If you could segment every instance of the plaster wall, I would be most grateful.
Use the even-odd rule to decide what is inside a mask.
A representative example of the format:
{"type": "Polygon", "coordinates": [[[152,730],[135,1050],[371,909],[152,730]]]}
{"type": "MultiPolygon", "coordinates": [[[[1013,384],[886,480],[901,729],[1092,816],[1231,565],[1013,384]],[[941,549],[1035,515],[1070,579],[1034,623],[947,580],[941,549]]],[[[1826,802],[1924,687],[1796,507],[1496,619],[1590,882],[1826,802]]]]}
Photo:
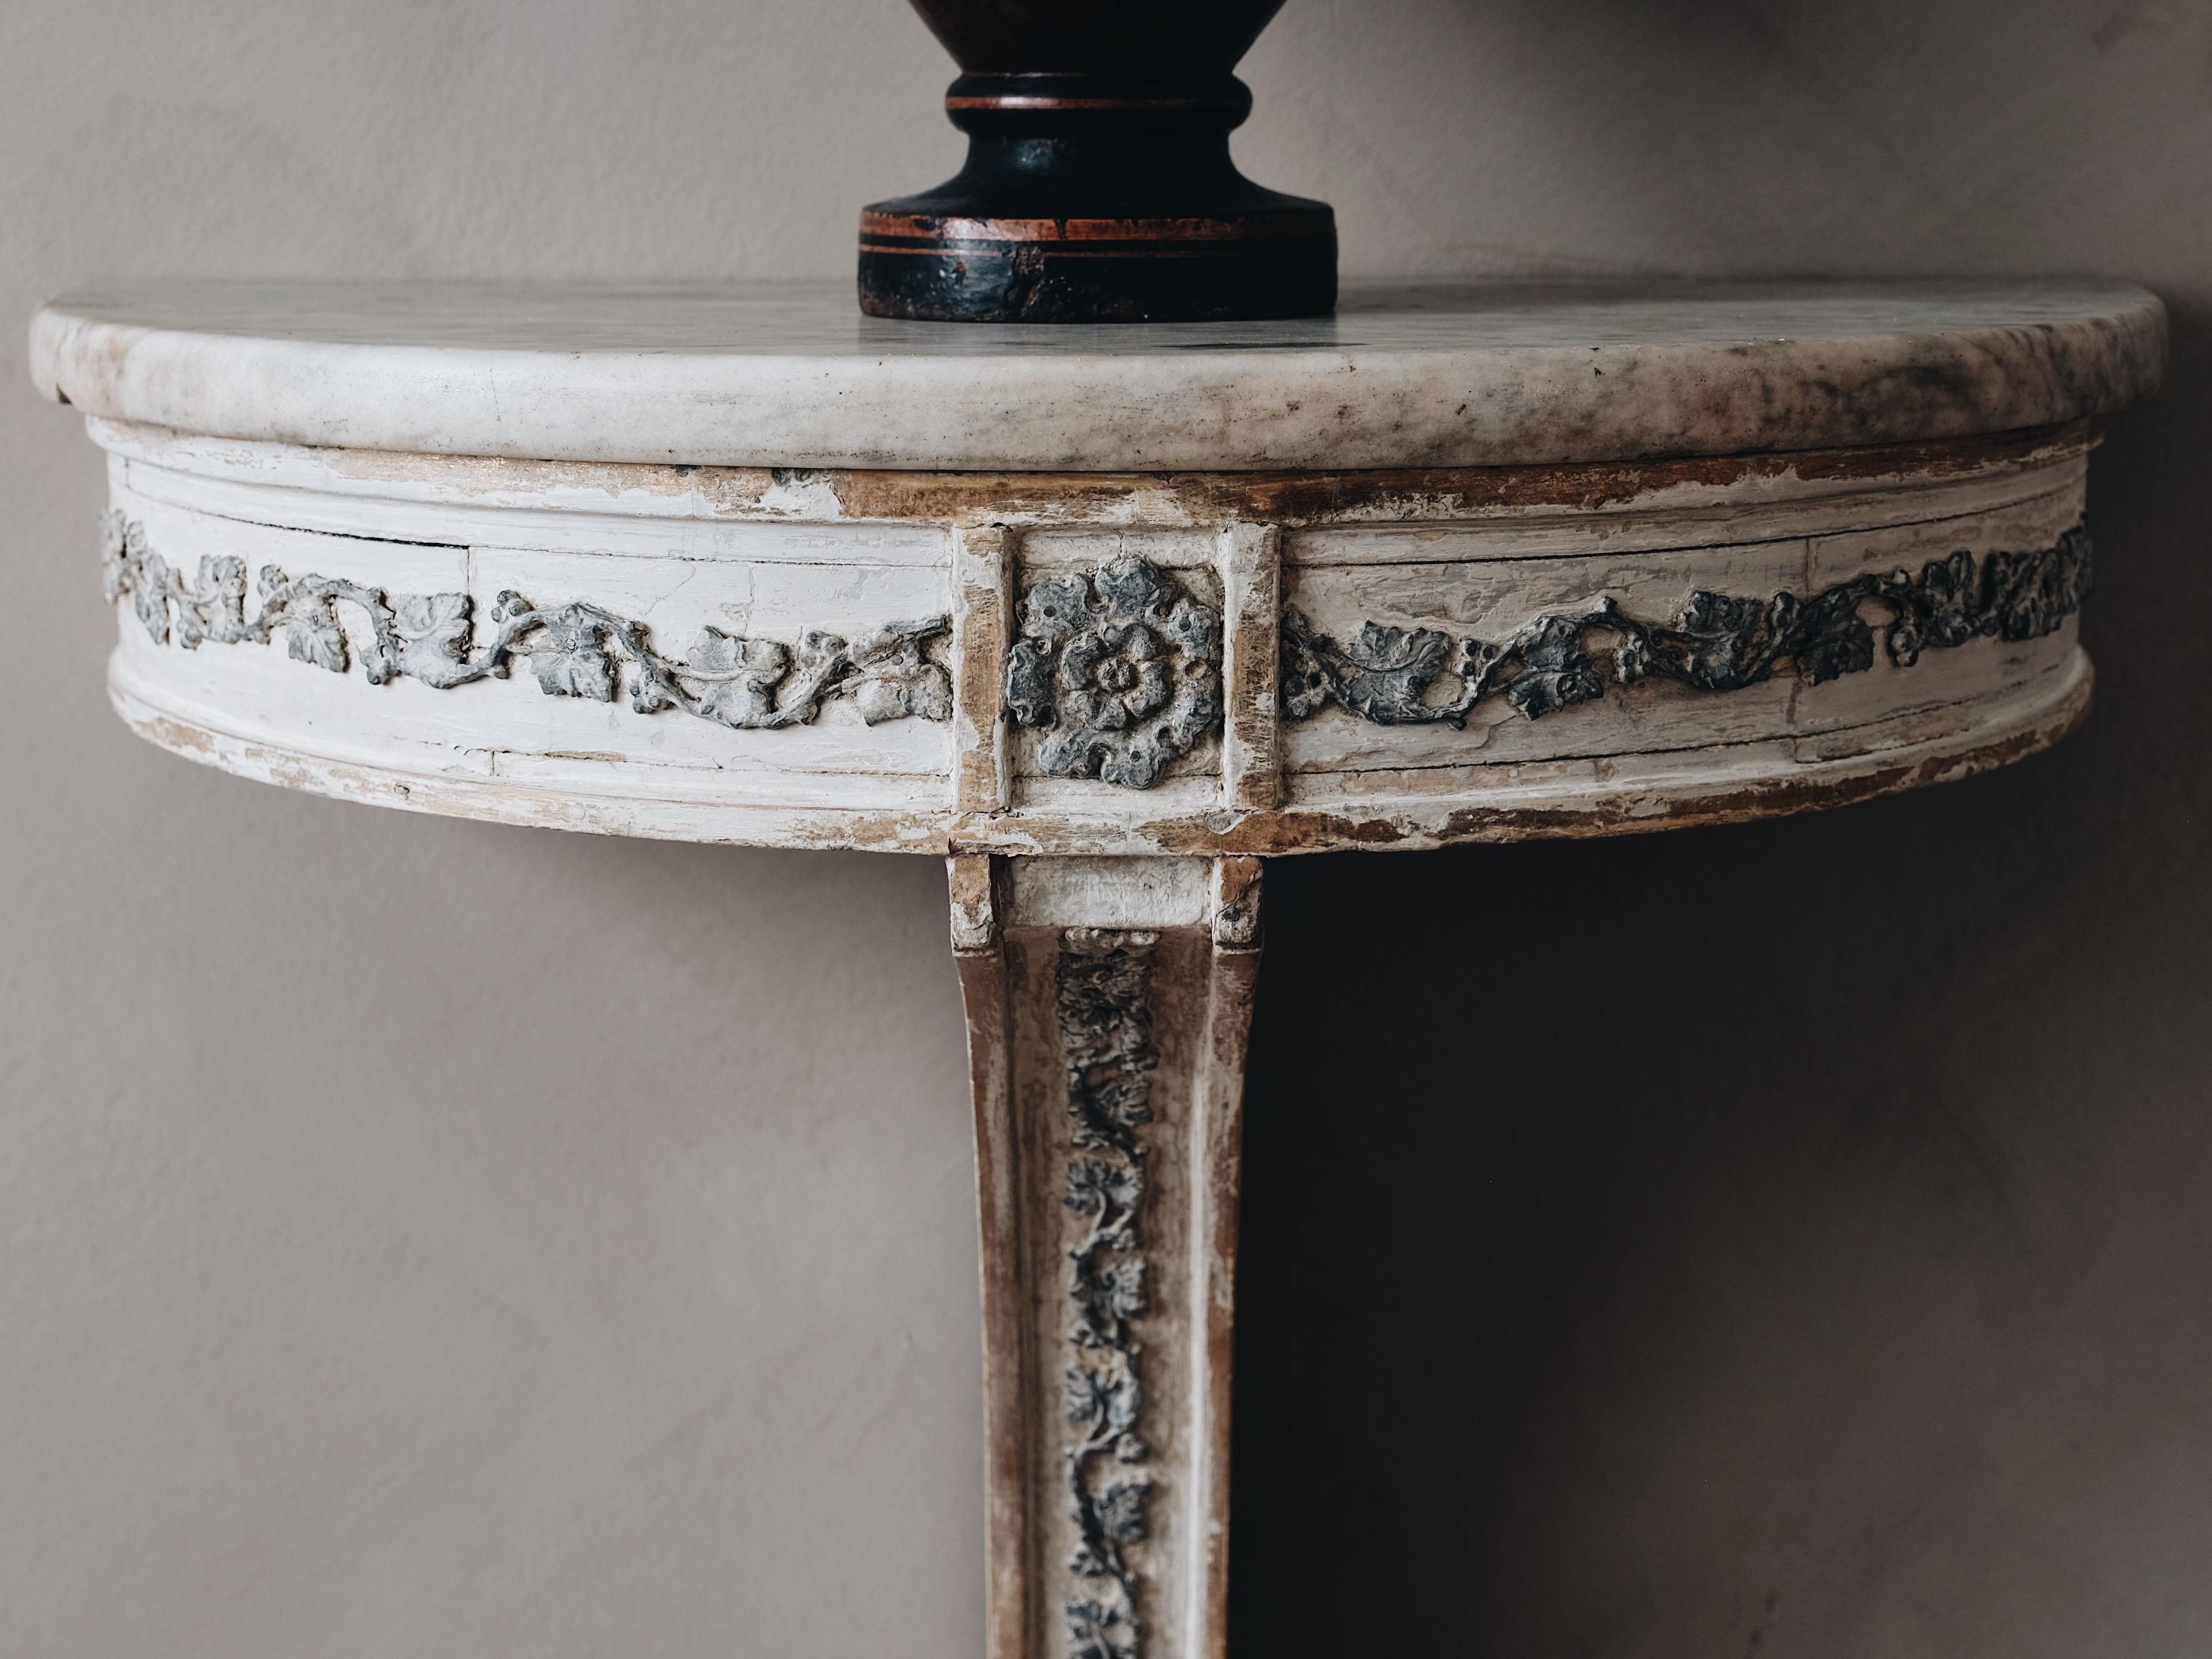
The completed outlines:
{"type": "MultiPolygon", "coordinates": [[[[1260,105],[1238,153],[1260,179],[1336,204],[1351,274],[2112,272],[2151,283],[2172,307],[2175,357],[2162,400],[2115,423],[2094,479],[2099,708],[2079,738],[2012,773],[1828,817],[1601,844],[1306,860],[1276,872],[1252,1092],[1238,1437],[1237,1640],[1244,1655],[1441,1654],[1536,1659],[2128,1659],[2212,1651],[2212,3],[2207,1],[1293,0],[1244,67],[1260,105]]],[[[383,814],[245,785],[131,739],[104,705],[97,452],[27,385],[19,327],[40,297],[89,280],[180,275],[636,277],[842,274],[856,205],[951,172],[958,143],[935,106],[951,65],[895,0],[7,0],[0,21],[0,1652],[33,1659],[973,1655],[980,1646],[979,1371],[964,1070],[940,867],[930,860],[684,848],[383,814]]]]}

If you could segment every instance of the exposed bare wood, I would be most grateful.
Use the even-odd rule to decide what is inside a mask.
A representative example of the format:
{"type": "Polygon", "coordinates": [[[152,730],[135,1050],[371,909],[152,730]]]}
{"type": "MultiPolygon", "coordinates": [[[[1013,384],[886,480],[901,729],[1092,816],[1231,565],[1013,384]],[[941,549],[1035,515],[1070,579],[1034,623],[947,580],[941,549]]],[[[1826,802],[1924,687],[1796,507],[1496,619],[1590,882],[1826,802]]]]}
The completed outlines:
{"type": "Polygon", "coordinates": [[[163,686],[151,702],[127,663],[111,664],[109,693],[118,714],[141,736],[174,754],[248,778],[366,804],[538,827],[708,842],[1012,856],[1285,856],[1329,850],[1413,851],[1459,844],[1631,834],[1825,809],[1966,777],[2034,755],[2069,735],[2087,714],[2093,678],[2086,654],[2072,648],[2048,672],[1999,696],[1904,713],[1812,739],[1747,741],[1662,751],[1471,768],[1341,775],[1343,791],[1316,799],[1295,792],[1282,811],[1238,814],[1211,810],[945,816],[923,800],[884,807],[787,802],[680,794],[659,785],[611,789],[585,775],[606,762],[548,758],[558,775],[533,777],[499,755],[477,750],[464,770],[448,750],[391,741],[374,751],[273,742],[251,720],[163,686]]]}
{"type": "Polygon", "coordinates": [[[957,672],[953,704],[956,807],[964,813],[1002,811],[1009,805],[1011,774],[1000,665],[1011,641],[1013,533],[1000,526],[957,527],[952,537],[953,641],[957,672]]]}
{"type": "Polygon", "coordinates": [[[1206,987],[1206,1035],[1194,1093],[1190,1298],[1202,1312],[1203,1327],[1190,1347],[1194,1504],[1203,1516],[1189,1533],[1189,1598],[1184,1651],[1198,1659],[1225,1659],[1230,1555],[1231,1389],[1244,1073],[1260,967],[1258,860],[1220,860],[1247,867],[1236,886],[1238,910],[1214,918],[1215,946],[1206,987]]]}
{"type": "Polygon", "coordinates": [[[1249,860],[1194,864],[1186,880],[1173,860],[1018,860],[993,878],[983,859],[953,860],[954,905],[975,1082],[984,1266],[991,1659],[1078,1650],[1085,1632],[1138,1644],[1147,1659],[1219,1659],[1224,1651],[1238,1138],[1245,1047],[1257,969],[1258,863],[1249,860]],[[1012,892],[1006,926],[982,939],[977,894],[1012,892]]]}
{"type": "MultiPolygon", "coordinates": [[[[1276,591],[1313,633],[1349,642],[1370,623],[1490,643],[1601,602],[1663,623],[1701,589],[1753,600],[1923,566],[1964,550],[1981,562],[2054,545],[2081,511],[2083,432],[2010,446],[1978,440],[1853,464],[1799,456],[1645,469],[1640,492],[1586,511],[1545,483],[1471,513],[1407,496],[1425,516],[1296,530],[1261,522],[1143,529],[1144,481],[1109,500],[1088,480],[1054,526],[856,523],[817,483],[782,474],[762,485],[779,510],[732,520],[665,468],[599,469],[588,480],[501,462],[491,472],[430,456],[342,473],[320,453],[100,426],[117,448],[115,506],[182,595],[222,568],[273,567],[380,594],[466,601],[483,652],[504,594],[634,623],[708,720],[658,720],[627,707],[635,677],[613,636],[578,636],[573,664],[426,692],[409,668],[426,662],[431,685],[454,677],[439,654],[362,633],[374,614],[339,605],[329,662],[293,661],[287,641],[180,645],[189,606],[173,599],[156,640],[127,592],[113,686],[138,726],[216,764],[358,799],[604,831],[787,845],[1063,855],[1276,854],[1635,830],[1826,804],[1954,775],[2064,729],[2087,690],[2070,629],[2021,641],[1984,637],[1815,684],[1787,670],[1723,695],[1698,695],[1654,677],[1535,720],[1501,697],[1452,724],[1374,724],[1333,706],[1287,720],[1276,690],[1276,591]],[[1169,720],[1067,744],[1068,732],[1012,730],[1003,716],[1015,597],[1024,584],[1080,582],[1101,610],[1091,624],[1121,637],[1092,578],[1133,559],[1158,574],[1146,641],[1083,657],[1081,674],[1213,672],[1164,629],[1179,605],[1221,614],[1220,696],[1159,702],[1169,720]],[[811,720],[781,727],[717,682],[680,676],[757,649],[799,685],[799,648],[818,632],[857,645],[933,612],[952,617],[952,637],[867,660],[906,676],[828,697],[811,720]],[[952,677],[947,721],[924,692],[932,652],[952,677]],[[338,660],[400,664],[397,684],[326,671],[338,660]],[[1064,766],[1113,776],[1042,776],[1053,741],[1064,766]],[[1137,745],[1166,731],[1157,776],[1137,745]]],[[[558,644],[545,629],[514,647],[558,644]]]]}
{"type": "Polygon", "coordinates": [[[2083,454],[2097,441],[2094,423],[2079,420],[2027,431],[1861,447],[1696,458],[1681,460],[1524,466],[1248,472],[1102,473],[829,470],[796,474],[787,469],[546,461],[289,446],[178,433],[164,428],[94,417],[87,425],[99,441],[154,470],[380,500],[400,496],[427,507],[466,507],[489,498],[527,499],[543,512],[781,523],[824,516],[845,521],[989,526],[1116,523],[1135,527],[1219,528],[1242,522],[1296,527],[1474,518],[1538,511],[1580,516],[1634,511],[1657,500],[1740,506],[1776,490],[1813,500],[1887,494],[1913,480],[1940,486],[2043,467],[2083,454]]]}
{"type": "Polygon", "coordinates": [[[1277,687],[1281,609],[1281,532],[1273,526],[1241,524],[1230,526],[1221,535],[1224,626],[1223,765],[1225,802],[1232,808],[1265,810],[1279,805],[1281,795],[1280,709],[1277,687]]]}
{"type": "Polygon", "coordinates": [[[1005,942],[994,890],[1003,875],[987,857],[964,856],[948,860],[954,951],[963,991],[975,1126],[984,1338],[986,1659],[1025,1659],[1031,1577],[1025,1565],[1033,1553],[1031,1516],[1036,1488],[1030,1438],[1024,1431],[1025,1392],[1033,1365],[1031,1323],[1024,1317],[1023,1246],[1019,1139],[1012,1084],[1012,1020],[1005,942]]]}

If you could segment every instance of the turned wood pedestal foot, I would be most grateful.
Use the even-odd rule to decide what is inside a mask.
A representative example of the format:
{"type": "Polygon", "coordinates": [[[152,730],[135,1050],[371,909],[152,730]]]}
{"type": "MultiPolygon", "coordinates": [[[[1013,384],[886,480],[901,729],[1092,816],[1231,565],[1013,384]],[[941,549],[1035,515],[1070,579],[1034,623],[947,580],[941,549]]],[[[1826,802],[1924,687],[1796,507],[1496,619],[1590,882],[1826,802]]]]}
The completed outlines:
{"type": "Polygon", "coordinates": [[[2092,676],[2077,631],[2095,560],[2082,502],[2097,420],[2155,385],[2164,354],[2159,302],[2124,283],[2073,282],[1602,290],[1393,290],[1354,296],[1334,320],[1174,328],[913,331],[855,315],[842,291],[166,288],[58,301],[33,326],[34,375],[85,413],[110,462],[100,553],[75,552],[117,608],[110,696],[131,727],[168,750],[245,775],[362,802],[598,832],[945,858],[974,1084],[986,1346],[988,1659],[1221,1659],[1230,1550],[1229,1437],[1241,1082],[1260,956],[1262,861],[1279,856],[1649,830],[1832,806],[2003,765],[2058,740],[2085,717],[2092,676]]]}

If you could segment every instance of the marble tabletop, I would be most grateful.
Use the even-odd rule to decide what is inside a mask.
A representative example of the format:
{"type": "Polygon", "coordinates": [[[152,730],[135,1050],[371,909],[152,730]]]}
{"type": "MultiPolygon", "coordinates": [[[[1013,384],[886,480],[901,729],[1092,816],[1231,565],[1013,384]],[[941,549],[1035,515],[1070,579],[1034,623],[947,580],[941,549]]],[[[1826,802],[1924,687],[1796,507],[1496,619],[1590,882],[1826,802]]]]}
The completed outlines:
{"type": "Polygon", "coordinates": [[[1019,471],[1225,471],[1537,465],[1853,447],[2037,428],[2113,411],[2155,387],[2164,356],[2165,313],[2154,295],[2122,281],[2064,278],[1738,284],[1404,285],[1352,289],[1334,318],[1223,325],[1022,327],[891,322],[862,317],[843,285],[603,287],[470,284],[177,283],[83,291],[43,307],[31,328],[31,371],[42,390],[97,416],[218,436],[342,447],[555,460],[1019,471]]]}

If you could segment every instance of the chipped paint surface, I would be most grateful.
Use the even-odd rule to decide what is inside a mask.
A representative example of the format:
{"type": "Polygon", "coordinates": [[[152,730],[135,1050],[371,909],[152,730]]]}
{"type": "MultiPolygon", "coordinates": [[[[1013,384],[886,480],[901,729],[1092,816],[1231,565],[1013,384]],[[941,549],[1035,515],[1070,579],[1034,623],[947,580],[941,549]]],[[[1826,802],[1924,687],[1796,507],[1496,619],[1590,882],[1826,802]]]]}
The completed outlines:
{"type": "Polygon", "coordinates": [[[1218,527],[1249,521],[1291,527],[1343,523],[1402,523],[1533,510],[1587,514],[1853,493],[2042,467],[2087,452],[2096,436],[2089,422],[1942,441],[1656,461],[1462,468],[1246,472],[1069,473],[781,469],[538,460],[292,446],[182,434],[164,428],[94,418],[93,434],[112,450],[160,465],[368,494],[585,511],[632,510],[713,519],[774,518],[944,524],[1218,527]]]}
{"type": "Polygon", "coordinates": [[[1261,865],[1259,860],[1014,860],[962,857],[950,869],[976,1116],[984,1285],[988,1653],[992,1659],[1107,1650],[1179,1659],[1220,1659],[1224,1649],[1231,1401],[1242,1084],[1260,954],[1261,865]]]}
{"type": "MultiPolygon", "coordinates": [[[[1283,711],[1281,619],[1343,640],[1367,623],[1505,639],[1541,614],[1589,615],[1620,595],[1626,614],[1667,615],[1696,592],[1891,592],[1890,572],[2046,550],[2078,514],[2092,434],[2087,427],[1884,449],[1648,464],[1376,474],[1086,477],[805,472],[387,455],[205,439],[94,422],[113,455],[114,503],[182,568],[339,568],[376,589],[469,596],[489,614],[500,592],[528,592],[539,605],[615,604],[657,637],[797,636],[821,622],[855,638],[887,617],[950,614],[948,719],[868,721],[840,704],[775,732],[724,721],[657,722],[628,708],[481,676],[448,690],[300,672],[278,644],[161,648],[128,625],[111,672],[118,708],[155,742],[241,774],[351,799],[599,832],[795,847],[846,847],[943,854],[1277,856],[1339,848],[1412,849],[1473,841],[1612,834],[1809,809],[1965,774],[2056,740],[2085,708],[2090,678],[2069,620],[2047,637],[1972,639],[1903,673],[1898,651],[1833,684],[1776,677],[1700,702],[1673,684],[1609,686],[1536,722],[1477,709],[1464,730],[1368,722],[1344,708],[1283,711]],[[1051,763],[1039,736],[1012,722],[1006,686],[1022,595],[1146,561],[1219,608],[1224,713],[1143,791],[1051,763]]],[[[1856,630],[1895,625],[1871,599],[1856,630]]],[[[365,660],[376,640],[331,638],[365,660]]]]}
{"type": "Polygon", "coordinates": [[[426,776],[264,744],[161,713],[111,673],[111,695],[119,714],[139,735],[174,753],[243,776],[347,800],[530,826],[707,842],[962,855],[1276,857],[1338,850],[1416,851],[1466,843],[1605,836],[1773,817],[1834,807],[1973,775],[2040,752],[2075,731],[2089,712],[2093,675],[2080,652],[2056,695],[2006,705],[1955,734],[1839,757],[1779,764],[1766,759],[1703,767],[1696,752],[1653,758],[1682,763],[1674,775],[1551,792],[1549,799],[1453,801],[1419,798],[1375,802],[1360,810],[1218,811],[1190,817],[1072,819],[1028,813],[884,813],[738,805],[714,808],[641,796],[606,798],[453,775],[426,776]]]}

